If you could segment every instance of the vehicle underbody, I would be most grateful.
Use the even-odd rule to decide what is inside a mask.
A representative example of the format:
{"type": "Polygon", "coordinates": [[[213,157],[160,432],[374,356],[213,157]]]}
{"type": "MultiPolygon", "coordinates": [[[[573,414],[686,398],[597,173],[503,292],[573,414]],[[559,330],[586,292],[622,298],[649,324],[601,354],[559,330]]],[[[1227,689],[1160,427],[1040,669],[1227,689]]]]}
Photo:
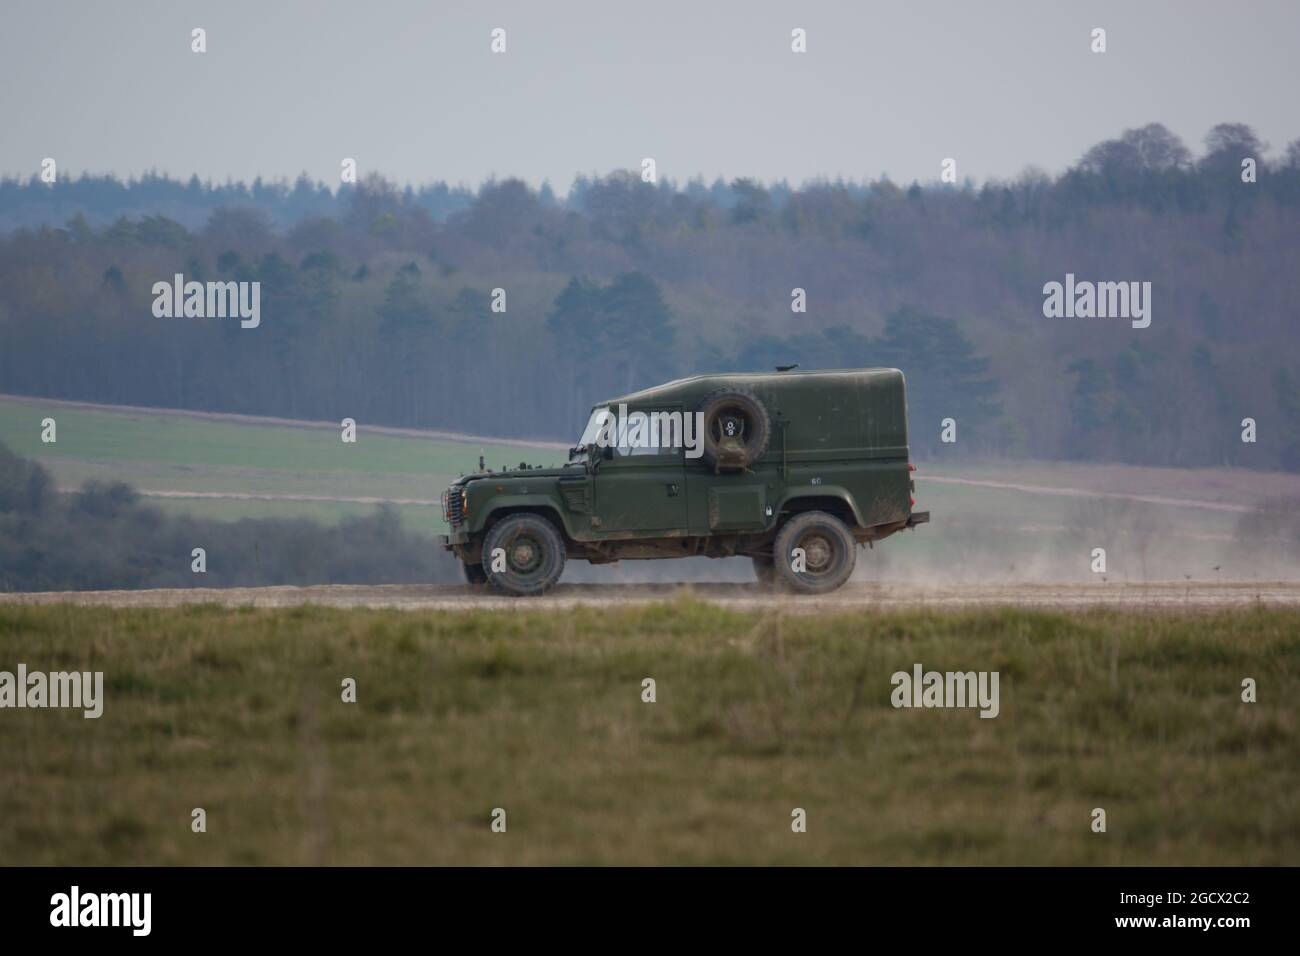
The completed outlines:
{"type": "MultiPolygon", "coordinates": [[[[776,530],[756,534],[714,535],[667,534],[651,537],[630,532],[626,538],[608,538],[598,541],[577,541],[565,535],[567,559],[585,560],[592,564],[606,564],[624,560],[652,560],[702,556],[712,558],[747,557],[772,558],[776,530]]],[[[870,527],[850,526],[850,532],[859,544],[870,545],[895,533],[929,521],[929,512],[916,512],[901,520],[870,527]]],[[[475,535],[466,543],[453,546],[452,550],[460,561],[467,564],[481,563],[482,536],[475,535]]]]}

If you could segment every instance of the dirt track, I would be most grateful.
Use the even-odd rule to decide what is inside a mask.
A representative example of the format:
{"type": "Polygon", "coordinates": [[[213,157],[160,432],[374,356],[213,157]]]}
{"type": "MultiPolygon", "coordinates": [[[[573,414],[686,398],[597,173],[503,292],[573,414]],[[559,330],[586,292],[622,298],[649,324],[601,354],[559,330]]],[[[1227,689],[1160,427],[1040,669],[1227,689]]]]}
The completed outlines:
{"type": "MultiPolygon", "coordinates": [[[[1068,498],[1106,498],[1153,504],[1205,509],[1241,514],[1249,513],[1253,508],[1247,505],[1164,496],[1108,492],[1068,487],[1059,487],[935,476],[917,476],[924,483],[960,485],[1068,498]]],[[[441,499],[402,498],[355,496],[163,489],[136,489],[139,494],[146,497],[182,499],[214,499],[319,502],[440,506],[441,499]]],[[[59,487],[61,494],[74,494],[78,489],[73,487],[59,487]]]]}
{"type": "Polygon", "coordinates": [[[0,603],[68,603],[114,607],[167,607],[193,603],[216,603],[228,606],[284,607],[311,604],[334,607],[360,607],[432,610],[500,609],[505,610],[551,610],[583,605],[623,605],[662,602],[684,594],[736,609],[777,609],[791,613],[921,607],[1010,606],[1074,609],[1109,606],[1139,609],[1204,609],[1262,604],[1300,606],[1300,582],[1234,583],[1168,582],[1144,585],[1104,584],[1019,584],[932,586],[854,584],[826,597],[797,597],[761,592],[756,585],[729,583],[697,583],[691,586],[650,584],[562,585],[541,599],[514,599],[470,592],[460,586],[426,585],[277,587],[0,594],[0,603]]]}

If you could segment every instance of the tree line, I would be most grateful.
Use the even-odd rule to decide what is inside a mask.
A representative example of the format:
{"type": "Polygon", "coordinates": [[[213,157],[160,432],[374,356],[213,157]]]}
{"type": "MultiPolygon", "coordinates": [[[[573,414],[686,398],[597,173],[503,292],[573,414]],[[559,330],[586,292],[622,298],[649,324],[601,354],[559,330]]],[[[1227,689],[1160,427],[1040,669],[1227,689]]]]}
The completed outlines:
{"type": "Polygon", "coordinates": [[[679,375],[799,363],[803,368],[894,365],[908,373],[913,443],[921,456],[987,454],[1187,466],[1224,464],[1300,470],[1300,359],[1291,343],[1300,285],[1300,140],[1274,157],[1243,123],[1216,126],[1199,157],[1157,123],[1096,145],[1059,177],[1030,170],[1005,183],[873,183],[644,182],[634,171],[578,178],[565,198],[514,179],[488,181],[476,190],[448,186],[400,187],[375,176],[334,192],[315,182],[210,185],[155,175],[124,183],[109,177],[0,183],[0,390],[60,398],[446,429],[504,436],[573,439],[592,402],[679,375]],[[1044,318],[1042,286],[1069,273],[1095,280],[1152,282],[1153,324],[1139,331],[1121,321],[1044,318]],[[262,323],[253,331],[225,319],[154,318],[151,286],[178,273],[191,280],[260,282],[262,323]],[[942,420],[957,421],[956,444],[940,442],[942,420]],[[1245,418],[1257,421],[1258,442],[1241,442],[1245,418]]]}

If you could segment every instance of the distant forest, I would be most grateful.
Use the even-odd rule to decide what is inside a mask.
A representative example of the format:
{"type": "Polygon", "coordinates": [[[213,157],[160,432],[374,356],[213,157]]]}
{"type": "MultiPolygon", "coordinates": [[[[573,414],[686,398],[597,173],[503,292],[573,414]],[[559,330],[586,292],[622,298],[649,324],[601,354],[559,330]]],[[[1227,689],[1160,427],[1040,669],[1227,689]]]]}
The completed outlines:
{"type": "Polygon", "coordinates": [[[1216,125],[1197,156],[1159,123],[1128,131],[1091,149],[1056,178],[1031,170],[1006,183],[892,183],[643,182],[638,170],[578,178],[565,198],[514,179],[491,180],[474,190],[443,184],[402,188],[375,175],[337,190],[309,181],[221,185],[154,175],[124,183],[108,176],[0,181],[0,392],[94,401],[454,430],[503,436],[573,440],[593,401],[681,375],[799,363],[803,368],[894,365],[907,373],[913,446],[919,457],[990,455],[1186,466],[1228,465],[1300,471],[1300,140],[1273,154],[1245,124],[1216,125]],[[1152,282],[1152,323],[1142,330],[1121,319],[1044,318],[1043,285],[1069,273],[1082,280],[1152,282]],[[243,330],[235,319],[155,318],[152,287],[177,273],[196,281],[261,281],[261,325],[243,330]],[[957,443],[939,442],[944,418],[957,420],[957,443]],[[1245,417],[1257,421],[1258,442],[1240,440],[1245,417]],[[806,312],[791,310],[794,289],[806,291],[806,312]],[[1257,163],[1256,182],[1244,182],[1242,162],[1257,163]]]}

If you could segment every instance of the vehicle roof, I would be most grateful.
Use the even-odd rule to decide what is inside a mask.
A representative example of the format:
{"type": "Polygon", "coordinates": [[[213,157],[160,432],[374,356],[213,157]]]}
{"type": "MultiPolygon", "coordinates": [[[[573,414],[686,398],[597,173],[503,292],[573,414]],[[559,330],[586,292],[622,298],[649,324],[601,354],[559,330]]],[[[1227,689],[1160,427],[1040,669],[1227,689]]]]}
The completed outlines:
{"type": "Polygon", "coordinates": [[[829,384],[843,378],[845,384],[859,384],[866,380],[895,377],[902,378],[903,372],[894,368],[860,368],[854,369],[804,370],[756,372],[726,372],[701,374],[682,378],[596,403],[595,408],[618,403],[636,403],[700,393],[706,387],[712,389],[732,386],[761,387],[788,385],[800,380],[823,379],[829,384]]]}

